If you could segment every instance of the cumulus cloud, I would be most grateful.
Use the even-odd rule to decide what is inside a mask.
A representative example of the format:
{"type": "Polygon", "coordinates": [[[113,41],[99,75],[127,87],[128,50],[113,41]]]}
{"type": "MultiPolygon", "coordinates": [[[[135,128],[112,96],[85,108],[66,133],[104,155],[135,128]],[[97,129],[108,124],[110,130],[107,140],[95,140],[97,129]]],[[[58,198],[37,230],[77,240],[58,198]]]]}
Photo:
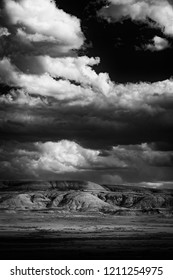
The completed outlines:
{"type": "Polygon", "coordinates": [[[102,8],[99,14],[104,17],[111,21],[120,21],[125,19],[130,18],[135,21],[147,22],[150,25],[154,26],[153,22],[157,28],[161,28],[164,33],[171,36],[173,35],[173,8],[169,1],[165,0],[124,0],[123,1],[117,0],[109,0],[110,5],[106,6],[107,7],[102,8]],[[152,22],[147,19],[154,21],[152,22]]]}
{"type": "Polygon", "coordinates": [[[39,160],[33,162],[33,164],[34,168],[52,170],[50,171],[59,172],[75,171],[78,169],[84,169],[89,168],[92,163],[96,162],[99,155],[99,151],[89,150],[91,149],[86,149],[77,144],[78,143],[67,141],[68,140],[63,140],[57,143],[50,142],[42,143],[36,143],[35,145],[37,148],[40,154],[39,160]]]}
{"type": "Polygon", "coordinates": [[[114,88],[114,94],[111,95],[111,98],[116,96],[117,104],[122,108],[137,109],[142,109],[142,108],[147,111],[153,113],[158,111],[164,109],[164,106],[169,103],[172,104],[173,90],[172,91],[173,82],[171,78],[170,80],[166,80],[152,83],[142,82],[134,84],[133,83],[123,84],[117,84],[114,88]]]}
{"type": "Polygon", "coordinates": [[[109,150],[98,150],[85,148],[73,141],[66,140],[62,140],[57,142],[40,142],[20,144],[15,144],[1,148],[1,156],[0,160],[3,172],[7,174],[11,172],[11,170],[15,170],[17,175],[26,171],[34,177],[40,176],[41,172],[48,172],[52,174],[78,173],[91,171],[94,172],[98,171],[102,172],[101,175],[100,180],[109,183],[122,183],[123,181],[119,173],[121,169],[124,175],[129,170],[145,174],[146,170],[150,170],[152,166],[163,167],[171,167],[173,164],[173,153],[168,151],[155,151],[148,144],[134,145],[128,145],[116,146],[109,150]]]}
{"type": "MultiPolygon", "coordinates": [[[[172,79],[154,83],[124,84],[114,84],[107,73],[98,73],[92,68],[100,63],[100,59],[86,56],[69,56],[68,51],[76,48],[80,48],[83,42],[83,38],[80,26],[80,21],[74,17],[57,8],[54,1],[46,0],[40,0],[36,1],[26,0],[16,1],[12,0],[8,0],[4,2],[1,14],[6,18],[5,22],[11,35],[7,36],[6,47],[2,47],[6,54],[0,61],[0,83],[19,88],[26,92],[28,97],[17,94],[18,98],[14,98],[14,94],[4,95],[0,98],[1,102],[15,101],[14,103],[28,102],[29,106],[33,102],[38,101],[38,94],[40,99],[45,98],[53,98],[57,101],[64,102],[70,106],[74,105],[85,106],[92,105],[104,108],[108,108],[138,110],[143,109],[151,113],[164,109],[165,104],[172,103],[173,89],[173,83],[172,79]],[[52,49],[50,49],[50,45],[58,49],[58,53],[52,54],[52,49]],[[36,52],[32,50],[36,46],[32,44],[39,44],[36,52]],[[67,53],[63,58],[61,51],[67,53]],[[32,52],[28,51],[31,46],[32,52]],[[61,46],[64,49],[60,50],[61,46]],[[35,99],[32,98],[36,95],[35,99]]],[[[117,12],[122,9],[129,10],[133,6],[139,5],[138,18],[142,12],[140,7],[145,4],[147,8],[143,10],[148,11],[148,6],[160,7],[162,1],[152,3],[141,1],[140,2],[123,0],[124,1],[112,0],[112,4],[117,12]]],[[[146,47],[152,50],[160,50],[166,47],[167,41],[155,35],[153,44],[146,47]]],[[[148,15],[145,11],[144,18],[148,15]]]]}
{"type": "Polygon", "coordinates": [[[112,157],[111,155],[107,157],[102,157],[100,150],[93,150],[84,148],[75,142],[66,140],[61,140],[63,141],[56,142],[36,143],[35,145],[39,152],[40,153],[39,160],[33,162],[34,167],[40,169],[44,169],[51,170],[55,172],[79,171],[81,170],[100,169],[107,168],[105,169],[114,168],[125,168],[126,164],[121,160],[112,157]]]}
{"type": "Polygon", "coordinates": [[[11,62],[8,58],[3,58],[0,62],[0,81],[10,86],[22,87],[30,94],[34,94],[49,97],[53,97],[58,101],[66,100],[67,104],[71,105],[75,105],[77,104],[82,106],[90,104],[96,104],[103,107],[128,108],[134,110],[134,109],[138,110],[142,108],[151,113],[163,109],[166,103],[172,103],[173,91],[173,83],[172,79],[153,83],[142,82],[137,84],[114,84],[106,73],[95,74],[95,71],[90,68],[90,64],[98,63],[96,59],[84,57],[64,59],[52,59],[45,57],[40,61],[44,69],[43,74],[38,75],[36,74],[27,74],[22,72],[14,65],[11,62]],[[73,80],[79,83],[74,85],[73,80]],[[52,64],[54,67],[50,68],[52,64]]]}
{"type": "Polygon", "coordinates": [[[51,96],[56,98],[60,100],[67,98],[67,99],[76,96],[74,95],[78,95],[82,92],[81,91],[79,86],[73,85],[68,81],[64,80],[61,80],[57,81],[51,77],[48,73],[44,73],[43,75],[36,75],[28,74],[28,75],[20,71],[13,65],[11,63],[8,58],[4,58],[4,59],[0,61],[0,78],[1,82],[6,84],[10,86],[22,87],[30,93],[37,94],[44,96],[51,96]]]}
{"type": "Polygon", "coordinates": [[[99,91],[105,95],[106,95],[110,92],[113,87],[113,84],[110,79],[108,74],[106,73],[101,73],[97,74],[91,67],[95,65],[99,64],[100,60],[97,56],[97,58],[90,57],[92,58],[90,58],[86,56],[78,57],[56,58],[56,59],[46,56],[45,57],[41,57],[39,58],[45,71],[51,74],[52,76],[57,77],[61,77],[67,79],[74,80],[74,81],[82,84],[91,86],[95,91],[99,91]]]}
{"type": "Polygon", "coordinates": [[[9,48],[9,52],[15,51],[16,53],[17,48],[22,49],[22,53],[26,48],[26,52],[30,51],[33,53],[48,53],[54,55],[62,53],[66,53],[73,49],[77,49],[81,47],[84,41],[84,37],[80,25],[80,21],[75,17],[66,13],[62,10],[57,8],[55,2],[50,0],[39,0],[35,1],[29,0],[16,1],[12,0],[4,1],[3,9],[1,11],[1,16],[6,24],[12,35],[10,39],[11,46],[9,48]]]}
{"type": "Polygon", "coordinates": [[[17,173],[24,171],[28,168],[28,173],[37,176],[41,171],[45,171],[59,174],[73,172],[78,172],[94,170],[110,169],[115,168],[113,169],[125,168],[127,167],[125,163],[121,160],[115,158],[110,155],[106,157],[102,156],[101,151],[98,150],[88,149],[81,146],[75,142],[66,140],[62,140],[58,142],[51,142],[51,141],[43,143],[42,142],[38,142],[31,144],[20,146],[2,149],[1,159],[2,169],[8,169],[9,167],[17,170],[17,173]]]}
{"type": "Polygon", "coordinates": [[[12,104],[12,105],[16,104],[17,105],[21,105],[34,106],[47,104],[47,102],[46,98],[42,98],[42,99],[38,96],[32,96],[28,94],[25,90],[21,89],[16,89],[18,90],[13,89],[8,92],[9,93],[3,94],[3,92],[0,96],[0,103],[8,104],[12,104]]]}
{"type": "Polygon", "coordinates": [[[146,49],[153,51],[161,51],[165,49],[170,47],[169,42],[165,39],[158,36],[155,36],[152,41],[153,42],[145,46],[146,49]]]}
{"type": "MultiPolygon", "coordinates": [[[[120,136],[122,142],[141,143],[141,139],[133,141],[135,137],[136,131],[141,131],[147,121],[152,119],[155,127],[155,121],[159,113],[168,112],[169,116],[163,123],[170,127],[172,117],[167,109],[173,106],[173,79],[152,83],[139,83],[117,84],[111,81],[108,73],[98,73],[94,68],[101,62],[99,57],[76,56],[84,41],[84,36],[81,31],[80,20],[73,16],[68,14],[56,7],[55,2],[48,0],[4,0],[1,11],[1,18],[3,22],[3,26],[0,30],[0,81],[3,85],[0,95],[0,106],[2,110],[0,114],[0,127],[5,139],[23,139],[27,142],[32,141],[29,145],[19,144],[10,148],[3,147],[1,159],[3,174],[8,174],[12,169],[17,174],[29,174],[38,177],[42,173],[60,174],[88,172],[104,172],[103,179],[112,182],[122,183],[123,178],[116,170],[127,170],[131,168],[136,171],[157,167],[172,167],[172,152],[158,151],[149,145],[125,145],[115,146],[108,150],[108,146],[117,145],[120,136]],[[84,143],[85,148],[70,139],[84,143]],[[95,148],[101,142],[102,151],[95,148]],[[134,138],[129,141],[131,130],[134,138]],[[3,92],[4,84],[8,87],[3,92]],[[124,137],[128,137],[127,142],[124,137]]],[[[156,1],[112,0],[110,5],[102,9],[100,13],[111,20],[116,21],[129,17],[135,20],[151,23],[148,18],[156,22],[166,34],[171,35],[170,18],[171,13],[169,3],[165,0],[156,1]]],[[[162,50],[168,47],[168,40],[155,36],[152,43],[144,47],[154,51],[162,50]]]]}
{"type": "Polygon", "coordinates": [[[104,94],[107,95],[113,86],[113,83],[110,79],[108,73],[101,73],[97,74],[92,68],[94,66],[99,64],[100,60],[98,57],[94,58],[85,56],[73,57],[68,56],[59,58],[53,58],[49,56],[23,56],[21,55],[13,59],[13,63],[17,66],[19,70],[24,72],[26,74],[43,74],[47,73],[54,78],[61,78],[65,80],[70,80],[84,87],[91,87],[94,91],[99,91],[104,94]]]}
{"type": "MultiPolygon", "coordinates": [[[[2,58],[0,62],[0,82],[9,86],[21,88],[30,95],[38,95],[46,97],[52,97],[59,101],[63,100],[73,105],[79,104],[83,106],[91,103],[95,103],[98,95],[102,96],[99,100],[104,99],[109,93],[113,85],[107,73],[97,73],[91,68],[100,62],[100,58],[90,58],[86,56],[79,57],[69,52],[80,48],[85,40],[81,30],[79,19],[64,12],[56,7],[54,1],[46,0],[40,1],[23,0],[21,1],[8,0],[4,2],[1,13],[4,23],[12,34],[2,41],[3,46],[1,54],[2,58]]],[[[0,100],[5,101],[7,98],[3,96],[0,100]]],[[[15,100],[20,102],[21,98],[15,100]]],[[[11,92],[8,96],[10,98],[11,92]]]]}
{"type": "MultiPolygon", "coordinates": [[[[99,94],[102,101],[103,96],[107,96],[114,84],[109,80],[109,75],[102,73],[98,75],[88,67],[84,64],[83,69],[81,69],[72,65],[68,64],[68,59],[63,61],[69,66],[69,72],[66,66],[62,67],[58,75],[58,67],[51,71],[51,66],[46,64],[45,66],[49,72],[53,74],[57,73],[56,76],[60,76],[61,79],[55,80],[47,71],[40,75],[28,74],[22,72],[14,65],[11,62],[8,58],[3,58],[0,62],[0,81],[10,86],[23,87],[28,93],[35,94],[40,94],[38,95],[53,97],[58,100],[67,100],[71,103],[84,105],[93,102],[99,94]],[[82,82],[78,85],[74,84],[74,83],[67,79],[67,78],[73,78],[77,81],[82,82]],[[82,74],[83,71],[89,72],[86,74],[82,74]],[[72,72],[74,67],[74,75],[72,72]],[[85,84],[89,84],[89,86],[85,86],[85,84]]],[[[80,57],[79,59],[79,63],[80,65],[80,57]]],[[[95,61],[93,58],[91,61],[95,61]]]]}
{"type": "Polygon", "coordinates": [[[7,28],[4,28],[0,27],[0,37],[5,36],[9,36],[10,34],[7,28]]]}

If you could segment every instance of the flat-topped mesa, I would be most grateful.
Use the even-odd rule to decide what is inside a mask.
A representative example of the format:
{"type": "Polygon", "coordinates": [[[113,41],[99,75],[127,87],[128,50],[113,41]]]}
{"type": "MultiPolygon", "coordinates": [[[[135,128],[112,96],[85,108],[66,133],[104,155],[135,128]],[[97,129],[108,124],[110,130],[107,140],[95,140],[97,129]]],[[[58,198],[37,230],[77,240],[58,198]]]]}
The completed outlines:
{"type": "Polygon", "coordinates": [[[14,191],[12,190],[21,191],[33,191],[55,189],[62,191],[71,190],[93,191],[105,191],[104,187],[98,184],[88,181],[76,181],[78,180],[73,181],[67,180],[68,181],[63,180],[65,181],[1,181],[0,184],[0,191],[14,191]]]}
{"type": "Polygon", "coordinates": [[[11,209],[18,210],[55,210],[62,211],[90,211],[101,212],[118,215],[120,214],[125,215],[134,215],[142,213],[143,214],[160,214],[173,215],[173,190],[158,190],[134,186],[106,185],[102,186],[96,183],[80,181],[12,181],[1,182],[0,191],[0,209],[7,210],[11,209]]]}
{"type": "Polygon", "coordinates": [[[133,193],[163,193],[161,192],[168,193],[172,193],[173,195],[173,189],[169,188],[170,189],[152,188],[147,186],[145,187],[140,186],[136,185],[124,184],[103,184],[103,185],[95,183],[90,181],[72,180],[58,180],[46,181],[40,180],[36,181],[32,180],[26,180],[10,181],[5,180],[7,181],[0,181],[0,192],[9,191],[40,191],[51,190],[55,189],[60,191],[73,190],[77,190],[93,192],[103,192],[107,191],[110,192],[133,193]]]}
{"type": "Polygon", "coordinates": [[[98,184],[88,181],[50,181],[51,186],[56,189],[61,190],[73,190],[90,191],[105,191],[105,188],[102,186],[98,184]]]}

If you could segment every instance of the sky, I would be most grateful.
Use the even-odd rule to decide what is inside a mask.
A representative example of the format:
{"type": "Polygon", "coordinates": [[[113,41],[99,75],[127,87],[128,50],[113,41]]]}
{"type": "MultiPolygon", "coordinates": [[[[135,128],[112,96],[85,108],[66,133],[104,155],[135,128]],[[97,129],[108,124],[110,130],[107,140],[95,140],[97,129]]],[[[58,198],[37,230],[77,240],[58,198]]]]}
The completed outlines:
{"type": "Polygon", "coordinates": [[[173,0],[70,0],[5,0],[0,3],[0,160],[0,180],[90,180],[98,183],[119,184],[137,184],[142,186],[161,187],[173,187],[173,137],[171,133],[173,129],[173,70],[172,66],[173,48],[173,0]]]}

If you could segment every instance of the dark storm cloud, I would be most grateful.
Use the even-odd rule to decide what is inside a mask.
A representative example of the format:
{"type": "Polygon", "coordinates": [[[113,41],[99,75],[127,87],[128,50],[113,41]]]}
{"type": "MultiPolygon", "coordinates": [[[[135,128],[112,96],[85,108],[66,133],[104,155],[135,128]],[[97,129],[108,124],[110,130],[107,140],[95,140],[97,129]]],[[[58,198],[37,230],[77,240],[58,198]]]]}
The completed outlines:
{"type": "MultiPolygon", "coordinates": [[[[119,144],[133,144],[145,142],[163,142],[172,143],[171,132],[173,128],[172,121],[172,106],[171,99],[166,95],[159,97],[155,94],[154,100],[147,98],[148,105],[144,103],[143,97],[141,101],[137,99],[137,103],[135,106],[135,98],[131,96],[133,100],[133,106],[130,106],[130,99],[122,106],[116,101],[99,106],[99,98],[87,105],[81,107],[79,100],[77,105],[70,105],[69,101],[57,101],[56,99],[46,98],[28,94],[22,90],[12,90],[0,97],[1,111],[0,120],[1,140],[5,139],[8,140],[12,139],[22,141],[41,141],[66,139],[78,141],[88,148],[95,148],[99,147],[104,149],[119,144]]],[[[123,101],[123,96],[120,95],[120,100],[123,101]]]]}
{"type": "MultiPolygon", "coordinates": [[[[2,137],[1,140],[5,140],[34,141],[42,140],[43,141],[51,140],[72,139],[78,141],[89,148],[106,148],[118,144],[132,144],[144,142],[155,142],[159,141],[171,143],[172,142],[171,133],[173,127],[172,124],[172,112],[171,107],[165,109],[163,108],[149,112],[144,110],[131,110],[127,108],[115,108],[113,104],[104,108],[100,108],[93,104],[83,107],[81,111],[81,105],[71,106],[62,102],[43,100],[38,97],[20,96],[20,95],[24,93],[19,91],[20,94],[18,98],[13,101],[6,95],[3,99],[1,106],[0,128],[2,137]]],[[[164,106],[168,105],[164,102],[164,106]]]]}

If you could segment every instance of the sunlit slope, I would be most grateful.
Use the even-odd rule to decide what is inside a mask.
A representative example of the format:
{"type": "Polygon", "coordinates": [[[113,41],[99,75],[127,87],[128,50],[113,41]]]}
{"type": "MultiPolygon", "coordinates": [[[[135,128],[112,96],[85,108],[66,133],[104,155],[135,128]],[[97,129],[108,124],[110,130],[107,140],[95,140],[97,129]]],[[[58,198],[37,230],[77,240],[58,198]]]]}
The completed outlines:
{"type": "Polygon", "coordinates": [[[100,213],[118,215],[153,214],[172,215],[173,211],[173,191],[169,190],[156,190],[147,188],[126,186],[108,185],[101,186],[101,185],[90,182],[74,181],[30,182],[9,182],[1,182],[0,193],[0,209],[7,210],[53,210],[62,211],[87,212],[92,211],[100,213]]]}

